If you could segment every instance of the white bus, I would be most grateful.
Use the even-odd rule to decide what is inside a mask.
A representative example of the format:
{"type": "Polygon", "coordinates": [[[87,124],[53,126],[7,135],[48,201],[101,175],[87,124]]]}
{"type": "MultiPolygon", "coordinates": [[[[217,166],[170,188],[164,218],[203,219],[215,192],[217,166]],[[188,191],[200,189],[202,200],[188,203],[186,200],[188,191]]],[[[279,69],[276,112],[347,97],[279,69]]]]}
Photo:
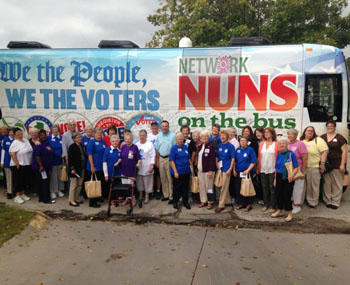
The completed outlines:
{"type": "Polygon", "coordinates": [[[66,131],[68,118],[77,120],[79,132],[87,125],[106,127],[113,123],[120,132],[125,128],[130,128],[136,135],[139,129],[147,129],[152,121],[169,120],[171,130],[177,131],[181,125],[187,124],[193,129],[209,128],[216,122],[224,128],[235,126],[238,130],[249,124],[252,128],[273,126],[280,135],[290,128],[295,128],[301,131],[308,125],[314,126],[318,135],[325,133],[325,122],[331,119],[337,121],[337,131],[348,139],[349,104],[348,99],[348,78],[344,56],[338,48],[324,45],[306,44],[297,45],[270,45],[203,48],[140,49],[135,47],[127,48],[70,49],[32,48],[12,48],[0,50],[0,105],[2,113],[2,123],[9,126],[17,125],[26,130],[35,127],[50,131],[51,125],[57,123],[61,125],[61,133],[66,131]]]}

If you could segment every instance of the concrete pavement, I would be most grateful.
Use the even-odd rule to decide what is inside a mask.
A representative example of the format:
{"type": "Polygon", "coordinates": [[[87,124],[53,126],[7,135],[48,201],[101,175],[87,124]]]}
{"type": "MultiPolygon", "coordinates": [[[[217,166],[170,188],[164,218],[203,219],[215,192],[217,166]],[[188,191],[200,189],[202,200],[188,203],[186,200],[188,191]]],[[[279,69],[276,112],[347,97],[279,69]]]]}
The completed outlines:
{"type": "Polygon", "coordinates": [[[217,229],[212,227],[183,226],[152,224],[135,225],[128,223],[119,223],[88,221],[77,222],[53,220],[46,230],[38,231],[29,226],[22,233],[6,243],[0,250],[0,284],[8,285],[89,284],[240,284],[347,284],[350,277],[348,266],[350,262],[350,243],[348,235],[323,235],[265,232],[254,230],[217,229]]]}

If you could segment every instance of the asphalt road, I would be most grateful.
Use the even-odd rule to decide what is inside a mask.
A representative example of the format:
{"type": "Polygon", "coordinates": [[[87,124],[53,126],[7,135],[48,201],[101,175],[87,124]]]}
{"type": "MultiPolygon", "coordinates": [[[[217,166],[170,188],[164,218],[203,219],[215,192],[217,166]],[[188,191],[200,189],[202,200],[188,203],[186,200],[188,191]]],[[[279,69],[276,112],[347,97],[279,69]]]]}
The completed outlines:
{"type": "Polygon", "coordinates": [[[330,235],[298,234],[283,232],[265,232],[253,230],[217,229],[211,228],[154,224],[135,225],[104,222],[82,221],[77,222],[52,220],[47,230],[39,231],[29,226],[18,236],[6,243],[0,250],[0,285],[8,285],[87,284],[243,284],[349,284],[350,276],[350,235],[330,235]]]}

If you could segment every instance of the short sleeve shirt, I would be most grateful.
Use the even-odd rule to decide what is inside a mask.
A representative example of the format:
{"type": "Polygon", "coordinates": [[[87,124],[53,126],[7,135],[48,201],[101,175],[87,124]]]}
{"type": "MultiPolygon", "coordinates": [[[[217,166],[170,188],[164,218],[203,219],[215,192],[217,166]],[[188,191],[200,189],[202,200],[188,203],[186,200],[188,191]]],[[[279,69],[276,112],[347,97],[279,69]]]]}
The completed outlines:
{"type": "Polygon", "coordinates": [[[320,137],[325,140],[327,144],[329,149],[328,158],[332,163],[334,169],[339,169],[341,163],[341,159],[342,153],[341,147],[347,143],[346,139],[341,135],[340,134],[336,134],[336,136],[330,141],[327,140],[327,134],[325,134],[320,137]]]}
{"type": "MultiPolygon", "coordinates": [[[[102,139],[98,140],[94,138],[88,143],[86,154],[88,155],[92,155],[94,164],[96,171],[103,171],[103,157],[105,149],[105,143],[102,139]]],[[[89,158],[87,161],[87,170],[91,171],[91,166],[89,158]]]]}
{"type": "MultiPolygon", "coordinates": [[[[16,153],[17,159],[20,165],[23,166],[31,165],[32,157],[33,153],[33,149],[28,140],[23,138],[23,142],[18,140],[14,140],[14,141],[11,145],[9,150],[10,154],[12,152],[16,153]]],[[[12,158],[11,157],[10,166],[14,166],[16,165],[12,158]]]]}
{"type": "MultiPolygon", "coordinates": [[[[251,163],[257,163],[256,155],[254,149],[251,147],[249,146],[244,149],[243,150],[240,146],[236,151],[236,172],[243,172],[248,169],[251,163]]],[[[254,171],[254,168],[251,170],[254,171]]]]}
{"type": "Polygon", "coordinates": [[[83,136],[82,140],[82,144],[85,145],[86,148],[88,144],[91,139],[93,139],[93,137],[89,138],[87,136],[83,136]]]}
{"type": "Polygon", "coordinates": [[[40,157],[40,159],[45,170],[48,171],[51,169],[54,162],[54,150],[48,145],[47,141],[45,142],[40,142],[40,144],[34,146],[33,151],[33,157],[31,165],[33,170],[35,171],[39,171],[40,170],[40,166],[37,162],[35,158],[36,157],[40,157]]]}
{"type": "Polygon", "coordinates": [[[9,168],[10,166],[11,157],[9,151],[11,145],[14,140],[9,137],[7,137],[3,139],[2,144],[2,148],[5,152],[4,157],[4,168],[9,168]]]}
{"type": "Polygon", "coordinates": [[[152,173],[149,173],[150,166],[151,164],[155,164],[155,159],[156,155],[153,143],[149,141],[144,142],[146,143],[141,143],[140,141],[136,143],[136,144],[139,149],[140,152],[141,162],[140,168],[138,172],[138,175],[146,176],[147,175],[152,175],[152,173]]]}
{"type": "Polygon", "coordinates": [[[279,153],[277,156],[275,169],[276,167],[276,173],[281,174],[283,174],[283,172],[285,168],[285,163],[288,162],[292,161],[293,167],[295,168],[299,166],[295,155],[292,151],[288,151],[288,152],[279,153]]]}
{"type": "Polygon", "coordinates": [[[236,156],[235,150],[233,145],[230,143],[228,142],[224,144],[222,143],[221,142],[218,146],[216,155],[217,155],[219,163],[220,165],[220,160],[222,164],[221,171],[226,172],[230,167],[232,159],[234,159],[236,156]]]}
{"type": "Polygon", "coordinates": [[[171,148],[176,144],[176,138],[174,133],[169,131],[165,136],[163,133],[161,133],[159,134],[157,139],[155,143],[155,149],[158,151],[161,156],[169,156],[171,148]]]}
{"type": "Polygon", "coordinates": [[[304,167],[303,166],[302,161],[302,155],[304,154],[308,154],[307,148],[306,147],[304,143],[305,142],[297,141],[296,142],[288,144],[288,149],[294,153],[298,162],[300,168],[304,167]]]}
{"type": "Polygon", "coordinates": [[[111,146],[107,148],[105,148],[103,158],[103,162],[106,163],[107,163],[108,175],[109,178],[113,177],[113,173],[115,177],[116,176],[120,176],[121,175],[120,168],[120,163],[116,168],[114,171],[114,166],[117,161],[119,160],[120,156],[120,149],[117,148],[115,149],[111,146]]]}
{"type": "Polygon", "coordinates": [[[61,165],[62,161],[62,137],[59,135],[55,137],[52,134],[47,137],[47,142],[49,146],[53,149],[54,153],[54,164],[52,165],[61,165]]]}
{"type": "MultiPolygon", "coordinates": [[[[190,155],[187,146],[183,144],[181,147],[177,145],[173,146],[170,152],[169,161],[174,161],[177,171],[179,175],[187,174],[191,172],[189,163],[190,155]]],[[[174,175],[174,171],[172,167],[170,165],[170,172],[173,176],[174,175]]]]}
{"type": "Polygon", "coordinates": [[[308,156],[307,167],[314,167],[312,168],[319,167],[319,166],[321,158],[321,152],[328,150],[328,147],[325,141],[320,137],[316,137],[314,140],[310,141],[303,140],[304,143],[308,151],[308,156]]]}

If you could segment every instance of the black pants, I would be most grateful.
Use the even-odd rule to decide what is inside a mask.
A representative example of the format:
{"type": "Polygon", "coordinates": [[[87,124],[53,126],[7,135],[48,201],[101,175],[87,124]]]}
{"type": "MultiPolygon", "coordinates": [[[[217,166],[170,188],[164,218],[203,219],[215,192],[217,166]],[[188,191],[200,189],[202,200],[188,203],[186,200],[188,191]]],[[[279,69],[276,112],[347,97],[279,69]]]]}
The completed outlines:
{"type": "Polygon", "coordinates": [[[281,210],[290,211],[293,209],[292,206],[291,198],[293,193],[294,181],[292,182],[287,181],[289,180],[282,180],[282,174],[277,173],[276,178],[276,192],[278,209],[281,210]]]}
{"type": "MultiPolygon", "coordinates": [[[[101,184],[102,196],[107,197],[108,193],[108,189],[107,188],[108,186],[105,180],[103,171],[96,171],[96,174],[97,180],[101,181],[101,184]]],[[[89,199],[89,204],[90,206],[97,203],[100,198],[93,198],[89,199]]],[[[86,181],[90,181],[91,179],[91,175],[92,175],[91,171],[87,170],[86,171],[86,181]]]]}
{"type": "Polygon", "coordinates": [[[32,184],[32,180],[33,180],[32,176],[33,172],[31,166],[27,165],[28,166],[22,166],[20,165],[18,169],[15,165],[10,167],[12,173],[14,182],[13,189],[13,194],[23,191],[30,187],[32,184]]]}
{"type": "Polygon", "coordinates": [[[239,176],[239,172],[238,174],[234,180],[236,200],[236,204],[239,205],[243,205],[241,206],[245,207],[249,205],[252,205],[254,202],[254,197],[245,197],[240,194],[241,186],[241,179],[239,176]]]}
{"type": "Polygon", "coordinates": [[[51,199],[50,194],[50,187],[49,189],[50,183],[50,172],[48,171],[46,171],[47,177],[46,179],[43,179],[40,171],[34,171],[34,173],[36,180],[36,184],[38,187],[37,191],[38,191],[39,202],[43,202],[46,203],[50,202],[51,199]]]}
{"type": "Polygon", "coordinates": [[[180,177],[176,179],[174,175],[172,175],[173,189],[173,202],[176,203],[179,201],[181,195],[182,199],[182,203],[185,204],[189,203],[188,202],[189,188],[190,174],[183,174],[178,176],[180,177]]]}

